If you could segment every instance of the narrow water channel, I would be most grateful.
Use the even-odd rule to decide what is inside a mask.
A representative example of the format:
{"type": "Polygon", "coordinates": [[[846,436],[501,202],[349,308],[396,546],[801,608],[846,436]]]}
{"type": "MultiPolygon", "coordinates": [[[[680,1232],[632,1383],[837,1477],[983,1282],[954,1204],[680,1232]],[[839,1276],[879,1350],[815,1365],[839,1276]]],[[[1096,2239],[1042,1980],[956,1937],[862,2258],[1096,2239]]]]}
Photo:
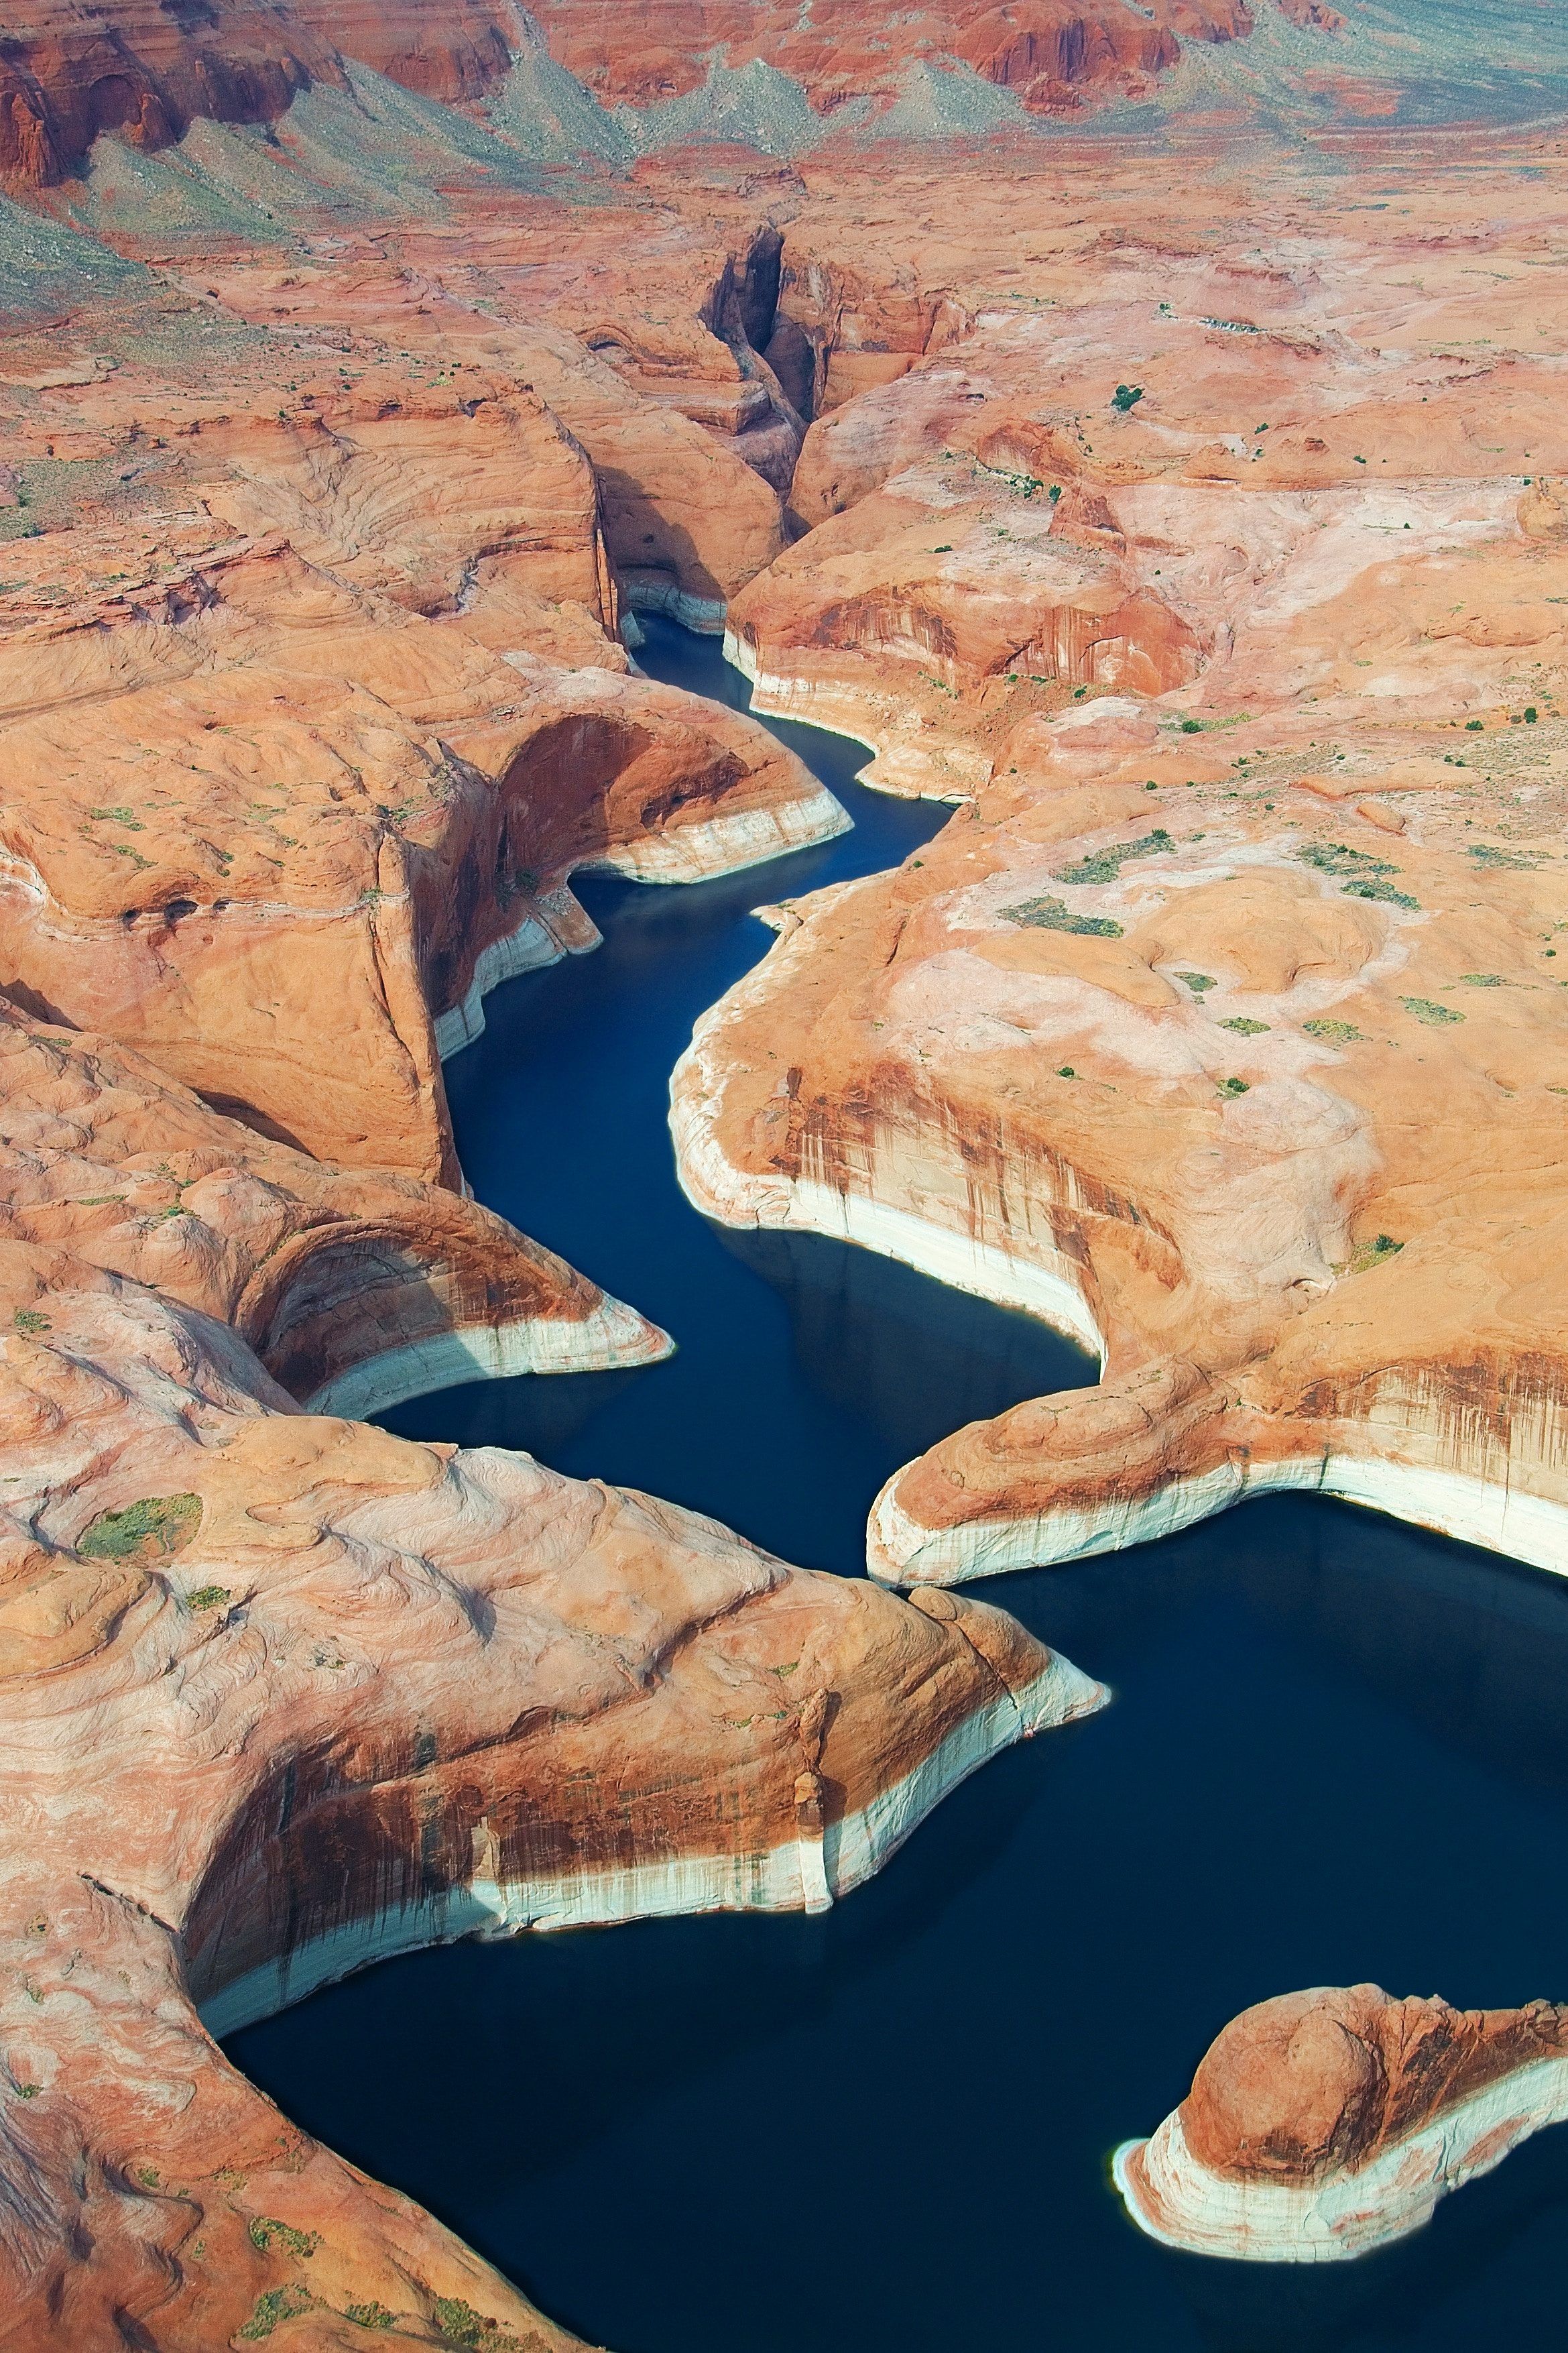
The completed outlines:
{"type": "MultiPolygon", "coordinates": [[[[1403,2246],[1351,2266],[1270,2269],[1174,2255],[1134,2233],[1105,2185],[1106,2154],[1179,2100],[1205,2042],[1236,2010],[1275,1991],[1363,1979],[1481,2006],[1568,1991],[1568,1587],[1474,1551],[1322,1502],[1274,1497],[1155,1546],[982,1588],[1115,1690],[1101,1716],[1001,1757],[949,1799],[879,1879],[822,1918],[717,1916],[450,1949],[385,1963],[230,2041],[231,2055],[301,2124],[431,2208],[588,2342],[641,2353],[1005,2353],[1028,2344],[1071,2353],[1461,2353],[1559,2344],[1568,2224],[1568,2133],[1543,2134],[1403,2246]]],[[[733,1237],[707,1226],[678,1193],[665,1122],[668,1075],[698,1015],[770,944],[751,906],[898,861],[946,817],[854,786],[856,748],[814,730],[778,725],[855,815],[853,835],[750,874],[689,891],[584,882],[605,946],[494,994],[485,1037],[447,1068],[462,1161],[479,1195],[672,1330],[679,1355],[647,1372],[478,1385],[417,1401],[386,1419],[405,1434],[523,1446],[562,1469],[641,1485],[713,1513],[792,1559],[857,1574],[866,1504],[893,1466],[962,1420],[1092,1375],[1081,1355],[1042,1327],[826,1240],[733,1237]]],[[[659,677],[743,704],[747,691],[710,643],[656,624],[643,661],[659,677]]]]}

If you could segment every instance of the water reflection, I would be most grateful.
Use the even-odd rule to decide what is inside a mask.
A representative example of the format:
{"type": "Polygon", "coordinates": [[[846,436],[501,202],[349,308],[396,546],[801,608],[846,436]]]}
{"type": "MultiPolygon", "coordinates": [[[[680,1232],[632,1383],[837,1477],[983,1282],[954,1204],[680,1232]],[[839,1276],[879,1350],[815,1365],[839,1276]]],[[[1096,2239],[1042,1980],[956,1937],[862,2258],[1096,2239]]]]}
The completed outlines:
{"type": "Polygon", "coordinates": [[[814,1236],[730,1230],[720,1236],[727,1250],[756,1271],[782,1299],[789,1317],[796,1374],[840,1412],[864,1420],[891,1469],[970,1421],[994,1416],[1023,1398],[1095,1382],[1096,1362],[1072,1342],[1026,1314],[1007,1312],[932,1282],[895,1261],[814,1236]]]}

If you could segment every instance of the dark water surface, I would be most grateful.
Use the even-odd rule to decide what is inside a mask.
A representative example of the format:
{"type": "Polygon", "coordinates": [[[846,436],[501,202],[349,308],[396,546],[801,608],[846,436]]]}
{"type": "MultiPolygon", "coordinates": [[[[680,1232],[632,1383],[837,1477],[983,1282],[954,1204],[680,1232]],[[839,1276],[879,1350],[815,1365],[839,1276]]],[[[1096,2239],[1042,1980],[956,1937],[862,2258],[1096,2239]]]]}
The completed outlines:
{"type": "MultiPolygon", "coordinates": [[[[1263,2268],[1173,2255],[1134,2232],[1104,2181],[1107,2152],[1174,2105],[1212,2033],[1238,2009],[1274,1991],[1361,1979],[1484,2005],[1568,1991],[1568,1591],[1555,1580],[1332,1504],[1279,1497],[1121,1557],[994,1580],[980,1588],[1114,1688],[1110,1710],[998,1759],[946,1801],[879,1879],[822,1918],[717,1916],[454,1948],[384,1964],[231,2040],[234,2058],[310,2130],[425,2201],[563,2322],[617,2353],[1474,2353],[1563,2346],[1568,2134],[1543,2134],[1403,2246],[1349,2266],[1263,2268]]],[[[492,995],[486,1037],[447,1068],[462,1159],[478,1193],[672,1330],[681,1353],[648,1372],[474,1386],[387,1417],[407,1433],[507,1443],[703,1507],[796,1560],[855,1571],[867,1502],[891,1467],[959,1421],[1092,1374],[1078,1352],[1039,1327],[826,1240],[722,1236],[680,1200],[664,1125],[667,1078],[695,1018],[769,944],[750,906],[896,861],[946,814],[853,787],[854,748],[809,730],[779,727],[854,808],[856,834],[731,881],[686,891],[584,883],[605,947],[492,995]]],[[[713,647],[658,628],[644,660],[663,678],[744,699],[713,647]]]]}

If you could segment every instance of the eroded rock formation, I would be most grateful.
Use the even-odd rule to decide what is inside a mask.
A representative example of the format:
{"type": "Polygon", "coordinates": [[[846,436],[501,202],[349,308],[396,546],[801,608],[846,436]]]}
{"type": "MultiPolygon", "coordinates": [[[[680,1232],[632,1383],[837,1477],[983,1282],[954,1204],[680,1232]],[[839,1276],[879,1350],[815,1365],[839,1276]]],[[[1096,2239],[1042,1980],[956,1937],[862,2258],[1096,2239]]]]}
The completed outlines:
{"type": "Polygon", "coordinates": [[[345,55],[437,99],[472,100],[508,71],[518,22],[506,0],[448,0],[437,12],[401,0],[390,6],[347,8],[315,0],[200,0],[180,6],[153,5],[153,0],[25,0],[7,18],[5,51],[0,61],[0,174],[26,185],[50,185],[80,171],[97,137],[112,132],[140,149],[156,151],[178,140],[197,118],[247,124],[276,120],[313,80],[342,87],[345,55]]]}
{"type": "MultiPolygon", "coordinates": [[[[0,168],[36,207],[3,262],[0,985],[0,1378],[11,1463],[0,1650],[17,1835],[5,1851],[6,2326],[23,2345],[289,2343],[563,2341],[428,2220],[293,2133],[224,2065],[207,2034],[400,1943],[698,1904],[818,1904],[858,1879],[953,1778],[1006,1738],[1098,1704],[1098,1689],[948,1581],[1131,1542],[1268,1484],[1324,1488],[1562,1567],[1562,859],[1565,554],[1560,198],[1550,142],[1467,137],[1464,174],[1379,151],[1380,209],[1341,204],[1277,142],[1214,176],[1199,132],[1178,164],[1031,127],[1093,99],[1224,89],[1193,69],[1259,50],[1352,117],[1397,109],[1322,5],[947,7],[875,26],[845,11],[548,8],[555,60],[663,115],[612,119],[501,10],[34,9],[0,58],[0,168]],[[955,1433],[892,1480],[873,1517],[872,1566],[915,1599],[791,1571],[693,1516],[493,1452],[407,1446],[335,1417],[468,1370],[639,1359],[663,1336],[459,1194],[439,1074],[501,975],[594,942],[568,881],[583,867],[693,879],[826,835],[841,813],[752,723],[653,686],[632,667],[639,607],[730,635],[763,702],[868,741],[874,782],[966,805],[901,871],[776,913],[778,949],[704,1024],[677,1082],[677,1134],[692,1197],[721,1218],[840,1231],[1061,1322],[1104,1358],[1104,1381],[955,1433]]],[[[1335,2253],[1396,2232],[1539,2120],[1561,2061],[1557,2011],[1465,2016],[1358,1989],[1242,2021],[1124,2181],[1145,2222],[1184,2243],[1335,2253]]]]}
{"type": "Polygon", "coordinates": [[[5,55],[0,59],[0,174],[31,185],[56,183],[80,167],[97,136],[113,132],[138,147],[157,149],[178,138],[196,114],[254,122],[280,115],[313,76],[341,77],[333,47],[306,23],[264,0],[224,0],[221,7],[163,8],[142,0],[107,0],[104,5],[79,7],[68,0],[28,0],[8,18],[5,55]]]}
{"type": "Polygon", "coordinates": [[[477,1375],[602,1369],[648,1362],[668,1351],[668,1336],[475,1201],[391,1172],[343,1172],[223,1117],[137,1056],[91,1038],[45,1027],[0,1003],[0,1231],[9,1240],[59,1250],[232,1325],[291,1396],[316,1410],[367,1412],[477,1375]]]}
{"type": "Polygon", "coordinates": [[[802,765],[750,719],[628,675],[588,461],[536,396],[458,366],[434,390],[384,369],[293,394],[293,407],[263,408],[272,389],[194,388],[153,435],[145,380],[66,388],[32,405],[37,473],[87,463],[120,489],[124,457],[139,493],[14,548],[11,630],[0,649],[7,776],[0,979],[41,1017],[113,1034],[263,1131],[333,1159],[455,1178],[438,1059],[476,1034],[487,986],[595,938],[566,887],[575,868],[608,865],[668,881],[724,871],[840,828],[843,814],[802,765]],[[319,1024],[324,1000],[355,1050],[322,1058],[319,1024]]]}
{"type": "Polygon", "coordinates": [[[731,638],[768,707],[821,717],[878,747],[870,779],[968,803],[904,870],[780,912],[781,945],[704,1022],[676,1082],[674,1120],[689,1193],[717,1217],[842,1232],[1058,1321],[1103,1357],[1103,1382],[957,1433],[893,1479],[873,1514],[868,1554],[879,1576],[940,1581],[1127,1544],[1272,1484],[1340,1493],[1553,1567],[1564,1564],[1563,1368],[1552,1301],[1563,1201],[1554,1174],[1567,1070],[1558,979],[1565,633],[1555,366],[1514,310],[1512,356],[1458,357],[1443,340],[1459,298],[1439,199],[1411,177],[1409,216],[1378,240],[1219,259],[1192,223],[1189,251],[1120,247],[1113,297],[1066,237],[1056,266],[998,222],[985,264],[1030,249],[1044,313],[981,311],[973,266],[951,298],[979,322],[962,342],[813,424],[793,493],[816,526],[731,604],[731,638]],[[1417,332],[1399,270],[1414,250],[1431,258],[1417,332]],[[1339,323],[1351,284],[1362,311],[1355,340],[1339,323]]]}
{"type": "MultiPolygon", "coordinates": [[[[797,79],[821,111],[830,112],[854,99],[886,94],[901,70],[928,58],[961,61],[989,82],[1017,92],[1026,107],[1049,114],[1074,111],[1088,95],[1140,91],[1179,55],[1178,37],[1215,43],[1250,33],[1254,19],[1244,0],[1168,0],[1144,11],[1110,0],[1034,0],[1026,7],[996,8],[984,0],[959,0],[902,13],[894,25],[849,5],[802,14],[787,5],[739,7],[731,0],[664,0],[639,16],[634,37],[626,16],[605,0],[549,0],[536,11],[562,60],[591,88],[634,105],[651,106],[698,88],[712,58],[727,56],[736,67],[755,57],[797,79]]],[[[1309,19],[1322,25],[1331,11],[1309,19]]]]}
{"type": "Polygon", "coordinates": [[[1283,1995],[1244,2012],[1223,2031],[1202,2062],[1188,2096],[1149,2140],[1126,2142],[1115,2156],[1115,2179],[1133,2220],[1153,2237],[1194,2252],[1256,2262],[1321,2262],[1362,2255],[1422,2226],[1441,2197],[1494,2167],[1533,2131],[1568,2116],[1568,2011],[1541,2000],[1517,2010],[1460,2012],[1440,1999],[1394,1999],[1373,1984],[1283,1995]]]}
{"type": "Polygon", "coordinates": [[[393,258],[324,238],[321,260],[182,248],[191,272],[48,323],[24,309],[0,350],[6,438],[0,844],[0,1415],[7,1434],[0,1637],[16,1794],[41,1828],[0,1858],[14,1968],[0,2053],[7,2341],[78,2352],[131,2336],[195,2353],[226,2342],[564,2345],[569,2341],[428,2218],[299,2135],[223,2062],[212,2037],[382,1953],[428,1941],[716,1905],[823,1906],[874,1870],[952,1783],[1008,1741],[1100,1705],[1101,1691],[997,1611],[794,1571],[699,1517],[499,1452],[409,1446],[342,1416],[478,1374],[637,1365],[664,1353],[666,1335],[462,1194],[439,1069],[478,1030],[489,986],[596,937],[568,886],[582,868],[697,881],[826,837],[847,820],[805,769],[752,720],[640,676],[622,639],[627,605],[663,607],[706,626],[783,543],[782,500],[804,427],[763,359],[778,290],[777,231],[709,243],[667,224],[663,308],[633,331],[568,250],[524,301],[515,217],[393,258]]]}
{"type": "Polygon", "coordinates": [[[209,2037],[379,1953],[435,1939],[719,1905],[822,1905],[868,1873],[951,1783],[1005,1741],[1098,1704],[1099,1690],[998,1613],[939,1596],[921,1611],[858,1584],[789,1569],[689,1513],[555,1475],[523,1456],[416,1446],[342,1420],[298,1414],[239,1338],[205,1314],[46,1246],[3,1241],[0,1376],[8,1473],[0,1644],[13,1799],[31,1808],[37,1832],[4,1857],[9,1990],[4,2001],[7,2331],[17,2344],[88,2348],[131,2326],[192,2348],[308,2312],[299,2342],[334,2344],[368,2312],[391,2341],[431,2342],[466,2307],[534,2344],[565,2340],[432,2221],[296,2132],[222,2060],[209,2037]]]}

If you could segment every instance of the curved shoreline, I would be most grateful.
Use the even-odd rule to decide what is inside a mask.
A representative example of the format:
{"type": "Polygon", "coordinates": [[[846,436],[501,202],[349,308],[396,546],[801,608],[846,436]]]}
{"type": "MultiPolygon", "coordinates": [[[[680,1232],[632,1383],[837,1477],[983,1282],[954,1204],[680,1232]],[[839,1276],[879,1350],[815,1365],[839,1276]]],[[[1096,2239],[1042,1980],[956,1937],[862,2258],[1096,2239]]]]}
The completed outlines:
{"type": "Polygon", "coordinates": [[[302,1412],[363,1421],[412,1399],[477,1380],[622,1369],[661,1361],[674,1351],[674,1340],[621,1301],[606,1294],[586,1318],[536,1316],[506,1324],[471,1324],[365,1358],[334,1377],[302,1402],[302,1412]]]}
{"type": "Polygon", "coordinates": [[[1143,2233],[1167,2246],[1210,2257],[1266,2263],[1313,2263],[1358,2258],[1405,2237],[1427,2224],[1440,2199],[1492,2169],[1537,2130],[1568,2120],[1568,2059],[1547,2059],[1504,2075],[1383,2149],[1369,2163],[1300,2183],[1224,2175],[1200,2161],[1187,2146],[1178,2110],[1168,2116],[1150,2138],[1122,2142],[1111,2158],[1112,2179],[1130,2218],[1143,2233]]]}
{"type": "Polygon", "coordinates": [[[808,724],[867,748],[869,759],[857,778],[866,787],[897,798],[931,800],[942,805],[961,806],[971,797],[973,787],[985,782],[990,769],[983,756],[977,757],[974,775],[941,791],[923,790],[918,781],[894,782],[889,765],[910,756],[908,747],[866,726],[859,717],[852,728],[819,715],[817,702],[822,691],[809,681],[762,670],[745,639],[726,625],[723,633],[724,659],[752,683],[752,712],[808,724]]]}
{"type": "Polygon", "coordinates": [[[1046,1669],[1018,1695],[1003,1687],[943,1737],[921,1764],[847,1817],[751,1854],[701,1856],[504,1883],[477,1876],[460,1890],[426,1904],[402,1906],[300,1944],[287,1957],[253,1968],[195,2005],[204,2026],[215,2039],[237,2031],[379,1960],[473,1936],[490,1938],[719,1910],[822,1911],[875,1874],[943,1798],[988,1760],[1016,1742],[1097,1711],[1110,1694],[1071,1662],[1054,1651],[1046,1669]]]}
{"type": "Polygon", "coordinates": [[[680,1188],[699,1213],[734,1228],[814,1233],[856,1245],[902,1262],[958,1290],[1036,1316],[1098,1357],[1103,1370],[1106,1345],[1079,1291],[1062,1275],[937,1222],[814,1179],[753,1176],[736,1167],[723,1153],[699,1107],[679,1099],[676,1091],[685,1072],[701,1071],[700,1029],[672,1073],[670,1123],[680,1188]]]}
{"type": "Polygon", "coordinates": [[[910,1464],[892,1473],[877,1498],[868,1521],[868,1564],[871,1576],[889,1585],[954,1585],[1027,1567],[1058,1566],[1158,1540],[1227,1510],[1252,1496],[1292,1492],[1321,1494],[1417,1526],[1549,1573],[1568,1576],[1568,1504],[1466,1472],[1345,1452],[1324,1452],[1261,1461],[1233,1459],[1194,1476],[1180,1475],[1139,1499],[1111,1496],[1097,1508],[1065,1506],[1043,1514],[975,1520],[946,1530],[927,1529],[902,1510],[895,1491],[910,1464]]]}
{"type": "Polygon", "coordinates": [[[697,821],[581,861],[525,913],[517,926],[479,952],[468,990],[458,1004],[431,1018],[437,1058],[445,1063],[485,1031],[484,997],[509,979],[554,965],[568,955],[589,953],[601,944],[601,934],[574,898],[571,902],[573,937],[565,938],[548,922],[552,900],[560,912],[574,873],[607,873],[650,885],[694,884],[719,880],[836,838],[853,828],[853,820],[826,786],[795,801],[697,821]]]}

